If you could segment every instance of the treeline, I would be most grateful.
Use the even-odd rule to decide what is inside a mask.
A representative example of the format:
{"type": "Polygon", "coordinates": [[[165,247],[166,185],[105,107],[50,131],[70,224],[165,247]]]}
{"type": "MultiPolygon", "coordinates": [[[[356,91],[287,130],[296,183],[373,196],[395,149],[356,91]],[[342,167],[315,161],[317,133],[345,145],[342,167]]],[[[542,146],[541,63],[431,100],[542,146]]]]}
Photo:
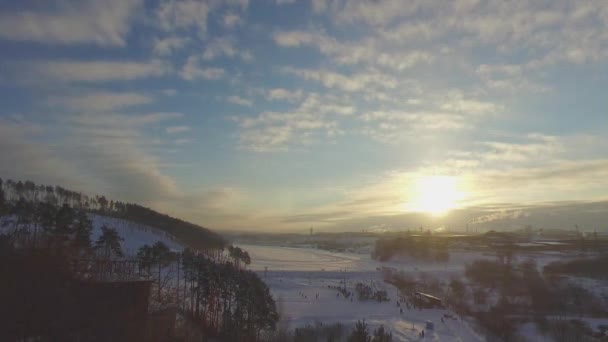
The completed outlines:
{"type": "Polygon", "coordinates": [[[45,203],[56,206],[61,206],[65,204],[75,209],[93,213],[97,213],[127,220],[157,228],[173,236],[181,243],[195,249],[220,248],[225,246],[226,242],[220,235],[208,229],[155,211],[137,204],[109,200],[104,196],[90,196],[58,186],[40,185],[30,181],[14,181],[9,179],[4,182],[0,177],[0,214],[9,212],[16,203],[22,200],[32,204],[45,203]]]}
{"type": "MultiPolygon", "coordinates": [[[[461,287],[458,295],[454,298],[461,309],[465,312],[469,311],[467,299],[471,297],[476,307],[486,309],[471,313],[489,334],[508,340],[515,340],[517,332],[515,317],[560,317],[589,315],[595,317],[605,317],[608,312],[606,299],[570,281],[566,278],[557,277],[545,267],[544,272],[540,273],[534,260],[527,260],[520,263],[516,263],[509,259],[503,260],[490,260],[483,259],[472,262],[466,266],[465,274],[469,280],[469,287],[461,287]]],[[[538,329],[545,332],[557,340],[570,340],[562,338],[560,329],[568,327],[557,329],[553,320],[536,321],[538,329]]],[[[572,340],[584,340],[589,334],[579,329],[577,339],[572,340]]]]}
{"type": "Polygon", "coordinates": [[[447,242],[440,239],[433,238],[430,234],[426,234],[418,236],[412,236],[408,234],[407,236],[402,236],[394,238],[383,238],[376,240],[374,251],[372,253],[372,258],[382,261],[386,261],[395,256],[406,255],[420,260],[437,261],[442,261],[444,262],[449,260],[449,255],[447,242]]]}
{"type": "Polygon", "coordinates": [[[230,253],[230,260],[223,263],[215,263],[204,256],[195,254],[188,250],[184,251],[181,256],[184,278],[183,285],[188,298],[183,298],[183,310],[190,318],[225,341],[257,341],[263,337],[262,333],[273,331],[279,318],[275,303],[267,287],[256,273],[247,270],[233,271],[241,263],[248,263],[248,257],[238,248],[231,248],[230,253]]]}
{"type": "Polygon", "coordinates": [[[158,242],[153,245],[144,245],[138,250],[137,257],[139,267],[147,278],[153,280],[150,304],[154,310],[176,308],[195,326],[210,336],[218,337],[225,341],[257,341],[262,339],[262,333],[268,334],[274,330],[279,317],[274,300],[270,294],[269,290],[256,273],[243,269],[242,266],[250,264],[251,260],[247,252],[237,247],[229,246],[227,254],[220,253],[215,260],[206,255],[187,249],[180,253],[172,252],[163,242],[158,242]]]}
{"type": "Polygon", "coordinates": [[[389,342],[393,341],[392,333],[386,330],[383,325],[371,331],[366,322],[363,320],[357,322],[353,328],[349,331],[342,323],[327,324],[323,324],[319,322],[313,325],[309,324],[303,327],[297,328],[294,331],[293,336],[284,335],[274,339],[276,341],[312,342],[338,341],[357,342],[389,342]]]}
{"type": "MultiPolygon", "coordinates": [[[[149,307],[151,311],[170,309],[180,311],[195,328],[206,336],[215,336],[227,341],[259,341],[262,334],[274,330],[278,317],[275,303],[267,287],[255,273],[244,269],[251,261],[249,253],[237,247],[229,246],[225,254],[220,248],[211,252],[207,247],[203,252],[187,249],[180,253],[172,250],[162,242],[142,246],[134,258],[125,258],[121,244],[123,240],[118,231],[112,227],[102,226],[100,235],[94,242],[91,237],[93,225],[87,213],[93,209],[67,198],[75,197],[62,189],[56,197],[55,190],[46,192],[44,200],[33,192],[23,191],[20,197],[13,195],[17,182],[0,188],[0,269],[7,270],[2,275],[11,281],[1,283],[0,292],[3,297],[16,299],[3,301],[0,317],[11,317],[1,321],[7,324],[6,331],[19,332],[25,339],[37,336],[53,336],[60,340],[78,329],[73,321],[78,315],[74,312],[85,306],[80,298],[61,288],[79,288],[81,282],[98,281],[116,281],[150,279],[149,307]],[[43,265],[44,260],[53,260],[52,267],[43,265]],[[54,298],[61,295],[59,303],[54,298]],[[26,286],[34,282],[37,286],[26,286]],[[38,278],[36,274],[45,275],[38,278]]],[[[126,208],[143,208],[127,204],[126,208]]],[[[104,203],[101,210],[110,211],[104,203]]]]}
{"type": "Polygon", "coordinates": [[[9,204],[4,203],[0,210],[0,222],[3,233],[2,237],[5,243],[23,250],[45,248],[59,254],[74,257],[94,257],[109,258],[122,256],[121,238],[115,229],[103,225],[101,234],[95,242],[91,240],[93,225],[84,209],[75,209],[66,203],[60,206],[45,202],[29,202],[22,198],[15,203],[9,204]],[[2,213],[9,216],[1,217],[2,213]]]}
{"type": "Polygon", "coordinates": [[[578,259],[564,262],[560,261],[553,262],[545,266],[543,270],[545,274],[556,275],[573,275],[593,278],[600,279],[604,279],[608,278],[607,268],[608,266],[608,256],[604,255],[596,258],[582,259],[578,259]]]}

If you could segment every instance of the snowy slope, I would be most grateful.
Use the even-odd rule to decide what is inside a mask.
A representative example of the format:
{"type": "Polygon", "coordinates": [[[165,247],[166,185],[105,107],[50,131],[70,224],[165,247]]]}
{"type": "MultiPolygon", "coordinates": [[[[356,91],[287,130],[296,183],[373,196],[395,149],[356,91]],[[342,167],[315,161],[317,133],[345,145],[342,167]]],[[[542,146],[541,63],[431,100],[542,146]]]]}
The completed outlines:
{"type": "MultiPolygon", "coordinates": [[[[119,234],[124,239],[121,243],[125,256],[134,256],[139,248],[146,244],[151,245],[159,241],[163,242],[171,249],[175,251],[181,251],[185,247],[176,241],[170,234],[155,228],[125,220],[94,214],[88,214],[91,220],[93,225],[91,240],[94,244],[101,233],[101,227],[105,225],[110,228],[115,228],[119,234]]],[[[15,218],[11,216],[4,216],[0,218],[0,233],[11,233],[14,229],[14,222],[15,218]]]]}
{"type": "Polygon", "coordinates": [[[124,240],[122,243],[123,251],[126,256],[130,256],[135,255],[140,247],[146,244],[151,245],[159,241],[163,242],[171,249],[175,251],[180,251],[184,249],[184,246],[177,242],[171,235],[152,227],[120,219],[93,214],[89,214],[89,218],[93,221],[93,230],[91,235],[91,239],[94,243],[101,233],[101,227],[105,225],[110,228],[115,228],[119,234],[124,240]]]}

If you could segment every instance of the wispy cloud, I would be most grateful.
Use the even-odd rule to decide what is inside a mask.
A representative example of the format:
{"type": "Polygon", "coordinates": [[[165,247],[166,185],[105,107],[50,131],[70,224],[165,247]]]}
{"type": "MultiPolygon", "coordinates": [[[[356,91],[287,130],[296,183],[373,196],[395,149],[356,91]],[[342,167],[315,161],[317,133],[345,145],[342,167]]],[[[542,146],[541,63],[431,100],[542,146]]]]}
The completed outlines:
{"type": "Polygon", "coordinates": [[[347,75],[327,70],[298,69],[289,67],[282,70],[286,73],[295,75],[304,79],[318,82],[327,88],[336,89],[349,92],[355,92],[366,91],[370,88],[393,88],[397,87],[398,83],[394,78],[389,75],[375,72],[367,72],[355,73],[351,75],[347,75]]]}
{"type": "Polygon", "coordinates": [[[363,64],[377,66],[402,71],[413,67],[419,64],[429,64],[434,60],[434,56],[429,52],[418,50],[418,51],[394,49],[390,49],[389,45],[385,46],[380,45],[376,38],[362,41],[352,42],[343,42],[322,33],[318,33],[303,31],[292,31],[288,32],[276,32],[273,38],[279,46],[288,47],[312,46],[318,49],[321,53],[330,57],[337,64],[363,64]]]}
{"type": "Polygon", "coordinates": [[[266,98],[271,101],[278,100],[289,101],[291,102],[299,100],[303,97],[303,90],[298,90],[292,91],[282,88],[275,88],[267,91],[266,98]]]}
{"type": "Polygon", "coordinates": [[[13,64],[18,68],[22,69],[29,81],[44,80],[59,82],[96,82],[119,81],[126,81],[144,78],[161,76],[167,74],[172,68],[159,60],[154,60],[147,62],[123,61],[89,61],[67,60],[55,60],[51,61],[44,61],[17,63],[13,64]]]}
{"type": "Polygon", "coordinates": [[[207,30],[207,20],[209,13],[211,10],[211,4],[207,2],[190,0],[180,1],[170,1],[166,0],[162,1],[156,13],[158,18],[159,25],[164,31],[171,32],[196,27],[200,34],[206,34],[207,30]]]}
{"type": "Polygon", "coordinates": [[[168,127],[164,130],[169,134],[174,134],[186,132],[190,131],[190,127],[186,126],[171,126],[169,127],[168,127]]]}
{"type": "MultiPolygon", "coordinates": [[[[215,1],[207,1],[185,0],[178,1],[166,0],[162,0],[156,11],[156,15],[159,27],[166,32],[187,32],[192,29],[196,30],[199,37],[207,36],[209,15],[214,11],[223,5],[236,11],[245,9],[248,5],[248,0],[224,1],[225,2],[215,1]]],[[[235,24],[234,19],[227,19],[231,24],[235,24]]]]}
{"type": "Polygon", "coordinates": [[[230,13],[225,15],[223,19],[223,23],[225,27],[230,29],[235,27],[239,25],[242,21],[242,20],[239,15],[237,15],[233,13],[230,13]]]}
{"type": "Polygon", "coordinates": [[[166,38],[155,38],[153,48],[156,54],[164,56],[169,55],[174,52],[183,48],[190,42],[190,39],[186,37],[175,36],[171,36],[166,38]]]}
{"type": "Polygon", "coordinates": [[[73,111],[110,111],[138,105],[148,104],[153,102],[153,98],[144,94],[136,93],[124,93],[102,92],[90,92],[92,93],[87,93],[69,96],[59,96],[51,97],[48,101],[51,106],[61,106],[73,111]]]}
{"type": "Polygon", "coordinates": [[[216,38],[209,42],[203,52],[202,57],[203,60],[213,60],[222,57],[227,57],[231,58],[238,57],[245,61],[250,61],[253,59],[253,55],[249,51],[237,48],[236,43],[236,39],[233,37],[228,36],[224,37],[216,38]]]}
{"type": "Polygon", "coordinates": [[[231,103],[242,106],[251,107],[253,104],[251,100],[240,97],[240,96],[233,95],[227,97],[226,100],[231,103]]]}
{"type": "Polygon", "coordinates": [[[110,0],[102,2],[91,0],[61,2],[50,11],[19,10],[12,12],[7,11],[0,15],[0,37],[7,39],[22,41],[31,41],[46,44],[78,44],[87,43],[105,46],[124,46],[131,26],[131,20],[144,1],[139,0],[110,0]]]}
{"type": "Polygon", "coordinates": [[[182,68],[180,72],[180,77],[185,80],[192,81],[197,79],[214,80],[218,80],[223,78],[225,74],[224,69],[215,67],[202,67],[200,64],[199,58],[195,56],[188,57],[186,64],[182,68]]]}
{"type": "Polygon", "coordinates": [[[348,117],[354,113],[354,107],[339,102],[336,98],[328,95],[323,96],[313,93],[300,102],[296,109],[286,112],[263,112],[255,117],[236,118],[241,129],[240,136],[240,143],[243,148],[259,152],[264,152],[280,150],[285,150],[292,146],[314,144],[325,138],[333,139],[346,133],[340,127],[338,118],[348,117]]]}

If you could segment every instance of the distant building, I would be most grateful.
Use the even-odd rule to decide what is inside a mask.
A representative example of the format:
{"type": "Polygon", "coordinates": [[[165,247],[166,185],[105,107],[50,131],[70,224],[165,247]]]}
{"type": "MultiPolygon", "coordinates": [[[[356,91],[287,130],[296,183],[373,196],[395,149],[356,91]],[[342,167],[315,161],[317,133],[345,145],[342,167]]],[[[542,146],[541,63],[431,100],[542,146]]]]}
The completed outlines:
{"type": "Polygon", "coordinates": [[[428,294],[420,292],[415,292],[414,295],[414,300],[416,305],[421,306],[425,308],[443,308],[445,307],[441,299],[435,296],[428,294]]]}

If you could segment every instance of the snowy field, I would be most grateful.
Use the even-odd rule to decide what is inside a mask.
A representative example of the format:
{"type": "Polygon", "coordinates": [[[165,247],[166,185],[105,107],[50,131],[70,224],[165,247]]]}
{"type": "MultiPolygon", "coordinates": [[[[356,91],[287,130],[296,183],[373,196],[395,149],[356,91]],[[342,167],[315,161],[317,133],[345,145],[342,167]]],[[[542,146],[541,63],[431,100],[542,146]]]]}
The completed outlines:
{"type": "Polygon", "coordinates": [[[434,275],[438,272],[446,276],[462,272],[465,259],[477,257],[465,254],[454,256],[450,262],[439,264],[432,263],[413,266],[404,262],[380,263],[373,260],[367,255],[329,252],[312,248],[299,248],[272,246],[238,245],[249,252],[252,259],[251,269],[258,271],[271,290],[284,320],[282,323],[292,328],[315,322],[353,324],[360,319],[364,319],[373,328],[382,324],[393,332],[396,341],[418,341],[420,331],[424,328],[427,321],[433,321],[435,329],[431,331],[427,330],[425,340],[434,341],[483,341],[483,337],[474,332],[467,322],[457,319],[446,319],[441,323],[442,316],[447,313],[454,314],[448,310],[428,309],[424,310],[403,308],[402,314],[396,304],[399,297],[397,289],[383,282],[381,273],[376,267],[387,266],[408,270],[414,273],[427,272],[434,275]],[[327,285],[338,286],[345,280],[348,288],[352,290],[358,281],[388,291],[390,301],[379,303],[375,301],[348,300],[327,285]]]}

